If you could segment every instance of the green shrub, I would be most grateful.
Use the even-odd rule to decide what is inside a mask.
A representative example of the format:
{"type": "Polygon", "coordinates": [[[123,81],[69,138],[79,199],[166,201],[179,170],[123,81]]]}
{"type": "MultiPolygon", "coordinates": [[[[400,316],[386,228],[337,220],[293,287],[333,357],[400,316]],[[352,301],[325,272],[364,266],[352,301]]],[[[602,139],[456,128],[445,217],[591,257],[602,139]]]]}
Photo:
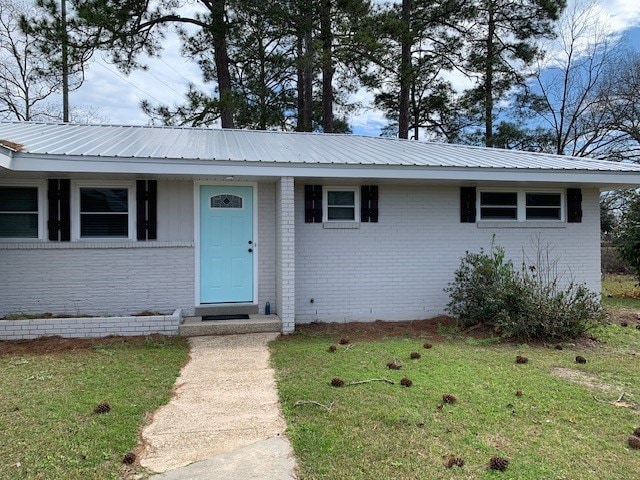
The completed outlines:
{"type": "Polygon", "coordinates": [[[480,323],[495,326],[503,336],[520,340],[545,339],[558,340],[576,338],[582,335],[590,328],[602,320],[602,311],[598,296],[584,285],[570,282],[565,286],[560,286],[555,262],[549,261],[548,249],[545,255],[539,249],[535,263],[525,262],[518,273],[511,262],[505,260],[503,248],[492,245],[490,252],[466,253],[452,283],[446,289],[451,299],[446,309],[456,318],[460,329],[480,323]]]}

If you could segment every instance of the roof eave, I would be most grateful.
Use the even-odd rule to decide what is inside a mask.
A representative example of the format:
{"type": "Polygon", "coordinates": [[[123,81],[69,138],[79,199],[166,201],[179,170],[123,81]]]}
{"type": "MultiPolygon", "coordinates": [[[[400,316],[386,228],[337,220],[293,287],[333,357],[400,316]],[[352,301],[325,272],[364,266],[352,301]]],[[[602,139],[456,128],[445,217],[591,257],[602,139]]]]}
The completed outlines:
{"type": "Polygon", "coordinates": [[[70,156],[9,152],[0,148],[0,167],[18,172],[123,174],[205,176],[235,176],[274,177],[288,176],[312,178],[351,178],[431,180],[466,182],[532,182],[588,184],[604,188],[631,188],[640,186],[640,171],[615,171],[517,168],[424,166],[304,163],[187,159],[130,158],[120,157],[70,156]]]}

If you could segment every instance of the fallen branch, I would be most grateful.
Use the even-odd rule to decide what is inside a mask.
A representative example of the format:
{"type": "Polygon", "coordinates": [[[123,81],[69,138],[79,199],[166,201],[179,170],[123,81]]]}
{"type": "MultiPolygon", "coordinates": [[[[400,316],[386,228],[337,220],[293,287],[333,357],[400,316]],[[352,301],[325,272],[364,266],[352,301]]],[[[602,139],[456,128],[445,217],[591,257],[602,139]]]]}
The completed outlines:
{"type": "Polygon", "coordinates": [[[600,399],[594,395],[592,395],[595,400],[601,403],[610,403],[606,401],[600,399]]]}
{"type": "Polygon", "coordinates": [[[356,381],[345,383],[345,386],[349,386],[354,385],[369,383],[377,381],[385,382],[393,385],[395,382],[385,378],[376,378],[372,379],[364,380],[360,381],[356,381]]]}
{"type": "Polygon", "coordinates": [[[625,392],[623,392],[616,401],[617,402],[621,402],[624,398],[625,396],[625,392]]]}
{"type": "Polygon", "coordinates": [[[345,347],[344,352],[348,351],[351,347],[353,347],[354,344],[351,343],[349,344],[345,347]]]}
{"type": "Polygon", "coordinates": [[[333,401],[327,405],[322,404],[316,401],[310,400],[299,400],[295,402],[294,407],[298,407],[298,406],[310,404],[318,406],[323,408],[327,410],[327,411],[331,411],[332,407],[333,407],[334,403],[333,401]]]}

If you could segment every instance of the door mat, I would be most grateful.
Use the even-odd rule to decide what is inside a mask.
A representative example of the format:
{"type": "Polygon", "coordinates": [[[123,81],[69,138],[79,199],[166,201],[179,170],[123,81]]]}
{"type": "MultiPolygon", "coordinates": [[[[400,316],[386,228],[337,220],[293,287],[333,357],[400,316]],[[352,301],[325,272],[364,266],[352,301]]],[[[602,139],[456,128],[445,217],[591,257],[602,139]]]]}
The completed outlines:
{"type": "Polygon", "coordinates": [[[248,314],[223,314],[221,315],[206,315],[202,316],[202,321],[206,321],[227,320],[246,320],[250,318],[248,314]]]}

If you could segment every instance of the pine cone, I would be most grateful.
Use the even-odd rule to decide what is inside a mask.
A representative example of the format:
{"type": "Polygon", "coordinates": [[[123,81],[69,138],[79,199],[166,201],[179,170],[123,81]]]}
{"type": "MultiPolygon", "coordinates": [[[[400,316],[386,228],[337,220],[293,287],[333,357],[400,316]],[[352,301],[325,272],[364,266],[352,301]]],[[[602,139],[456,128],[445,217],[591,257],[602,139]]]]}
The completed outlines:
{"type": "Polygon", "coordinates": [[[521,390],[517,390],[515,394],[518,398],[519,397],[523,396],[523,391],[521,390]]]}
{"type": "Polygon", "coordinates": [[[628,438],[628,445],[633,449],[640,449],[640,438],[639,438],[635,436],[632,436],[628,438]]]}
{"type": "Polygon", "coordinates": [[[411,387],[413,383],[412,381],[405,376],[405,377],[402,378],[400,382],[401,385],[407,387],[411,387]]]}
{"type": "Polygon", "coordinates": [[[455,466],[462,467],[463,467],[464,463],[464,459],[460,457],[458,457],[450,456],[446,464],[447,468],[451,468],[455,466]]]}
{"type": "Polygon", "coordinates": [[[559,350],[563,350],[563,344],[559,343],[555,345],[555,349],[559,350]]]}
{"type": "Polygon", "coordinates": [[[410,358],[413,359],[420,359],[421,357],[421,355],[417,352],[411,352],[410,354],[410,358]]]}
{"type": "Polygon", "coordinates": [[[518,355],[516,358],[516,363],[519,364],[524,364],[528,363],[528,358],[523,356],[518,355]]]}
{"type": "Polygon", "coordinates": [[[350,340],[347,338],[341,338],[338,343],[341,345],[345,345],[350,344],[350,340]]]}
{"type": "Polygon", "coordinates": [[[401,369],[401,365],[399,365],[392,361],[393,362],[388,362],[387,365],[388,368],[393,370],[397,370],[401,369]]]}
{"type": "Polygon", "coordinates": [[[132,452],[128,452],[124,457],[122,463],[127,465],[131,465],[136,462],[136,457],[135,453],[132,452]]]}
{"type": "Polygon", "coordinates": [[[345,383],[344,380],[339,377],[334,377],[331,381],[331,385],[335,387],[340,387],[344,386],[345,383]]]}
{"type": "Polygon", "coordinates": [[[334,345],[330,345],[328,348],[328,352],[332,352],[331,353],[335,352],[337,347],[334,345]]]}
{"type": "Polygon", "coordinates": [[[94,413],[99,414],[101,414],[108,413],[111,409],[109,404],[105,402],[98,404],[94,409],[94,413]]]}
{"type": "Polygon", "coordinates": [[[506,459],[502,457],[495,456],[490,459],[490,467],[492,470],[503,471],[507,468],[509,464],[509,460],[506,459]]]}
{"type": "Polygon", "coordinates": [[[452,404],[456,403],[457,399],[454,395],[450,394],[444,394],[442,397],[443,402],[448,404],[452,404]]]}
{"type": "Polygon", "coordinates": [[[426,349],[430,349],[432,348],[432,344],[428,343],[424,343],[423,346],[426,349]]]}
{"type": "Polygon", "coordinates": [[[633,434],[634,436],[639,437],[640,437],[640,427],[639,427],[635,429],[634,428],[633,434]]]}
{"type": "Polygon", "coordinates": [[[620,323],[620,326],[623,327],[628,327],[628,322],[624,321],[620,323]]]}
{"type": "Polygon", "coordinates": [[[584,364],[588,361],[584,357],[579,355],[575,357],[575,362],[579,364],[584,364]]]}

